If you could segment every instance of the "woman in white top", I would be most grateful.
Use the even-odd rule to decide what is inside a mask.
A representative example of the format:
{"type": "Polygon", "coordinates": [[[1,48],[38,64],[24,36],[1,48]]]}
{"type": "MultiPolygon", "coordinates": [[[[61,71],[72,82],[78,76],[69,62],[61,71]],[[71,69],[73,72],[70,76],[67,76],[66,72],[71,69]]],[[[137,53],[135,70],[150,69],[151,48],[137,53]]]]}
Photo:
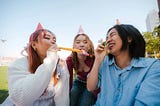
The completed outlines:
{"type": "Polygon", "coordinates": [[[58,58],[57,51],[58,49],[56,43],[56,38],[54,34],[50,31],[42,28],[42,29],[37,30],[32,34],[31,34],[28,46],[26,49],[28,56],[26,56],[17,60],[10,65],[8,71],[8,80],[9,96],[2,105],[11,106],[11,105],[22,106],[69,106],[69,76],[68,69],[67,69],[65,61],[62,60],[58,58]]]}

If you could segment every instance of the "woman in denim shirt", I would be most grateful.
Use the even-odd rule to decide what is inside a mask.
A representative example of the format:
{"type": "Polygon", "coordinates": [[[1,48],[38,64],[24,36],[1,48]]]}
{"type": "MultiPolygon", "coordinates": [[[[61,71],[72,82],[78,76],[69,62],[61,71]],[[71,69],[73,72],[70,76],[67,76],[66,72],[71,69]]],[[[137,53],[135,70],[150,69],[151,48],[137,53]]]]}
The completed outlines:
{"type": "Polygon", "coordinates": [[[95,106],[147,106],[160,106],[160,70],[159,65],[160,67],[160,61],[156,59],[150,58],[145,58],[145,42],[143,37],[141,34],[134,26],[130,25],[126,25],[122,24],[123,25],[116,25],[109,29],[106,39],[107,47],[103,46],[105,45],[100,44],[95,51],[95,59],[93,67],[88,77],[87,82],[87,87],[89,91],[96,89],[96,87],[101,87],[101,91],[95,104],[95,106]],[[106,57],[106,51],[110,52],[109,53],[106,57]]]}

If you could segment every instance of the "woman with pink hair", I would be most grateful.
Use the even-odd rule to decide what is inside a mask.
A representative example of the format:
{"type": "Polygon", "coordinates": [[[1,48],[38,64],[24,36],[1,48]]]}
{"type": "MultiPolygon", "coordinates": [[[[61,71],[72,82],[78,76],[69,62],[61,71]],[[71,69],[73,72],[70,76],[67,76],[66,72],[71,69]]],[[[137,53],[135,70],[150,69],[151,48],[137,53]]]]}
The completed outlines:
{"type": "Polygon", "coordinates": [[[66,63],[61,59],[59,57],[57,53],[58,48],[57,47],[56,40],[56,36],[50,31],[39,26],[38,26],[36,31],[31,34],[28,46],[27,45],[26,51],[28,55],[17,60],[10,65],[8,71],[8,80],[9,96],[5,102],[1,105],[12,106],[47,106],[69,106],[69,75],[66,63]]]}

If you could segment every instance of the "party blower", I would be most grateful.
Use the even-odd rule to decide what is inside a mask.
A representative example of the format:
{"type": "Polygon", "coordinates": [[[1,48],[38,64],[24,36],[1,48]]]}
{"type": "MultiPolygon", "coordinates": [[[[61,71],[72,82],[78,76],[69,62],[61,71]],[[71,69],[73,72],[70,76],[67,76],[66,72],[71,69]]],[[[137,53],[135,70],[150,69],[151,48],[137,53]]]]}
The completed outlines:
{"type": "MultiPolygon", "coordinates": [[[[65,50],[75,52],[82,52],[82,54],[86,56],[90,56],[85,50],[73,49],[74,48],[62,47],[58,47],[59,50],[65,50]]],[[[48,50],[51,51],[53,50],[48,50]]]]}
{"type": "Polygon", "coordinates": [[[82,52],[83,55],[88,56],[90,55],[84,50],[75,49],[71,48],[63,47],[57,47],[61,50],[65,50],[75,52],[82,52]]]}

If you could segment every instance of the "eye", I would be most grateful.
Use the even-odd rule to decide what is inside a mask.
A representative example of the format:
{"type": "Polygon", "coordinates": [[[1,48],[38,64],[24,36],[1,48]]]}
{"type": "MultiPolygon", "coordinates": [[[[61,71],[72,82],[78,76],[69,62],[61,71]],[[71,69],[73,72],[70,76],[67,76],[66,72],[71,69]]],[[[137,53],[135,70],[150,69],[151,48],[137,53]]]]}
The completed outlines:
{"type": "Polygon", "coordinates": [[[113,33],[109,36],[112,37],[116,35],[116,33],[113,33]]]}
{"type": "Polygon", "coordinates": [[[81,42],[79,41],[74,42],[77,44],[78,44],[81,42]]]}
{"type": "Polygon", "coordinates": [[[82,42],[86,44],[88,43],[85,39],[85,41],[82,42]]]}
{"type": "Polygon", "coordinates": [[[56,42],[56,38],[53,38],[53,41],[56,42]]]}
{"type": "Polygon", "coordinates": [[[50,37],[49,36],[45,36],[44,38],[50,40],[50,37]]]}

